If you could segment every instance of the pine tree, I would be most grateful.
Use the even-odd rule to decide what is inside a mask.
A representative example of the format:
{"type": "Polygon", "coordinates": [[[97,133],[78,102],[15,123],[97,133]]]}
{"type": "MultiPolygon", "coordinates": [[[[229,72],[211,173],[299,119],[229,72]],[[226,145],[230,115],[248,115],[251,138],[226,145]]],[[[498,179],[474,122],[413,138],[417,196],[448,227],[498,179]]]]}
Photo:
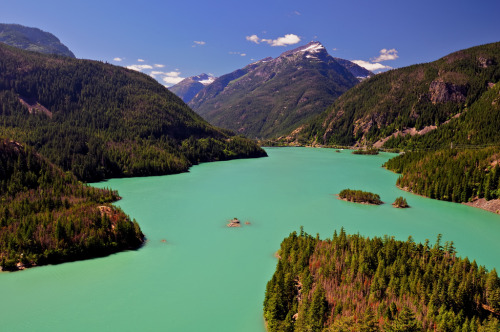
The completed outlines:
{"type": "Polygon", "coordinates": [[[359,328],[359,332],[371,332],[380,331],[379,326],[375,315],[371,307],[369,307],[365,312],[362,322],[359,328]]]}
{"type": "Polygon", "coordinates": [[[409,308],[405,306],[397,316],[395,320],[386,326],[386,331],[391,332],[414,332],[421,331],[421,329],[418,325],[413,312],[409,308]]]}
{"type": "Polygon", "coordinates": [[[325,315],[328,309],[328,304],[326,300],[324,288],[320,285],[316,285],[316,289],[314,291],[311,304],[309,308],[308,313],[307,324],[311,327],[311,331],[321,331],[323,327],[325,320],[325,315]]]}

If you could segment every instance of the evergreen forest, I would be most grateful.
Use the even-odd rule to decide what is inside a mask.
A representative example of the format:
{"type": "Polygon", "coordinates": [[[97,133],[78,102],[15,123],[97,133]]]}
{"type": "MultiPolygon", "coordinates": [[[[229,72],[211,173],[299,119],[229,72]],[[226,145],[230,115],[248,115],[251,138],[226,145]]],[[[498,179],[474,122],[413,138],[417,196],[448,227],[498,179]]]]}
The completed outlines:
{"type": "Polygon", "coordinates": [[[0,139],[0,270],[17,270],[32,266],[58,263],[107,255],[118,251],[139,248],[145,239],[137,222],[132,220],[119,209],[110,204],[120,198],[116,192],[108,189],[96,189],[80,182],[69,172],[65,172],[42,157],[31,148],[11,140],[0,139]]]}
{"type": "Polygon", "coordinates": [[[0,129],[3,136],[28,145],[65,171],[70,171],[79,179],[85,181],[96,181],[112,177],[145,176],[185,172],[192,165],[200,162],[266,156],[265,151],[258,147],[255,142],[210,125],[186,106],[181,100],[149,76],[124,68],[96,61],[74,59],[66,57],[29,52],[0,44],[0,129]]]}
{"type": "Polygon", "coordinates": [[[464,150],[452,149],[433,151],[425,151],[407,152],[389,160],[383,165],[388,169],[401,174],[397,181],[399,187],[417,194],[436,199],[462,203],[481,198],[488,200],[500,198],[500,147],[490,147],[481,149],[468,149],[464,150]]]}
{"type": "Polygon", "coordinates": [[[331,146],[351,146],[356,143],[371,144],[413,127],[417,132],[425,128],[432,131],[424,135],[400,135],[385,142],[384,146],[391,148],[396,147],[408,149],[421,148],[435,148],[449,146],[450,142],[465,145],[475,145],[499,142],[498,130],[500,123],[498,110],[500,98],[500,42],[470,48],[453,53],[433,62],[414,65],[389,71],[375,75],[352,88],[341,96],[327,109],[320,115],[282,141],[304,144],[315,144],[331,146]]]}
{"type": "Polygon", "coordinates": [[[340,199],[346,200],[352,202],[360,203],[364,203],[376,205],[379,205],[383,203],[380,199],[380,195],[369,192],[359,190],[343,189],[338,195],[340,199]]]}
{"type": "Polygon", "coordinates": [[[301,229],[300,233],[292,232],[282,243],[278,254],[279,258],[274,275],[267,285],[264,303],[264,314],[269,331],[498,331],[500,314],[500,280],[495,269],[489,271],[475,262],[458,256],[452,242],[443,242],[440,234],[435,243],[415,243],[410,236],[407,241],[400,241],[389,236],[368,238],[359,234],[347,235],[342,227],[338,234],[336,230],[331,239],[321,240],[306,233],[301,229]]]}

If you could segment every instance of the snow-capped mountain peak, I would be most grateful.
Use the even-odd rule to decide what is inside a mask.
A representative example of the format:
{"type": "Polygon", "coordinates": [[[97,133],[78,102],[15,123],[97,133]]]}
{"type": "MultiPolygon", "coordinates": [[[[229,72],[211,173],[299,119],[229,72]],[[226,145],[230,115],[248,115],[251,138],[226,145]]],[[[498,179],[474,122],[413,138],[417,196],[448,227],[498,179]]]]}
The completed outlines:
{"type": "Polygon", "coordinates": [[[205,74],[199,74],[201,75],[191,77],[192,80],[196,82],[198,82],[204,85],[205,86],[210,84],[216,79],[214,78],[216,77],[205,74]]]}
{"type": "Polygon", "coordinates": [[[309,52],[314,53],[319,52],[325,50],[325,47],[319,42],[312,42],[304,46],[306,47],[297,51],[304,52],[309,52]]]}
{"type": "Polygon", "coordinates": [[[204,73],[199,75],[195,76],[188,77],[175,85],[169,88],[170,91],[174,93],[178,96],[183,99],[184,102],[188,102],[200,91],[205,87],[209,85],[216,80],[216,77],[204,73]]]}
{"type": "Polygon", "coordinates": [[[317,41],[311,41],[311,42],[305,45],[299,47],[295,49],[284,52],[281,56],[286,57],[294,55],[302,54],[313,55],[327,54],[326,48],[319,42],[317,41]]]}

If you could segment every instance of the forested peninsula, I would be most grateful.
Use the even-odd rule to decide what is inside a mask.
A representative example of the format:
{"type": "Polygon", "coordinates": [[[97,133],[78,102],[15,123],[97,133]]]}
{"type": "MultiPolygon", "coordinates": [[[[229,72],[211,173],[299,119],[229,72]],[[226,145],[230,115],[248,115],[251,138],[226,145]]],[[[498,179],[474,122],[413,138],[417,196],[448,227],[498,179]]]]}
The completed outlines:
{"type": "Polygon", "coordinates": [[[389,236],[368,238],[358,234],[348,236],[343,229],[335,231],[331,239],[321,240],[306,233],[301,229],[300,235],[293,231],[282,243],[278,254],[279,258],[274,275],[267,285],[264,303],[264,315],[269,331],[468,331],[498,331],[500,312],[500,280],[495,269],[488,272],[484,267],[458,256],[452,242],[443,242],[440,234],[433,246],[427,241],[423,244],[414,242],[410,236],[407,241],[399,241],[389,236]]]}
{"type": "MultiPolygon", "coordinates": [[[[461,203],[467,203],[479,200],[487,201],[494,201],[500,199],[500,147],[491,147],[483,149],[471,150],[448,149],[435,151],[408,152],[387,161],[384,165],[388,169],[401,174],[397,181],[397,185],[405,190],[432,198],[461,203]]],[[[500,204],[492,204],[490,211],[499,213],[500,204]]]]}
{"type": "Polygon", "coordinates": [[[107,189],[96,189],[79,182],[71,172],[64,172],[58,167],[52,164],[29,147],[24,146],[17,142],[0,138],[0,270],[11,271],[33,266],[58,263],[107,255],[121,250],[138,248],[143,244],[144,237],[136,221],[132,221],[120,209],[109,204],[119,199],[117,192],[107,189]]]}

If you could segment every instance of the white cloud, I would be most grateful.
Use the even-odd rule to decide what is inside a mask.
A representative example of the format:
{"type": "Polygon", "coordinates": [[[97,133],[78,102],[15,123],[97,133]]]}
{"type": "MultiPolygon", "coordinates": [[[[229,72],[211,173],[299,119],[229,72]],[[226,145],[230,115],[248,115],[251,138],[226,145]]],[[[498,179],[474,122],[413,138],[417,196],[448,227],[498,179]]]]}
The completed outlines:
{"type": "Polygon", "coordinates": [[[204,41],[192,41],[195,43],[191,46],[193,47],[202,46],[206,44],[206,42],[204,41]]]}
{"type": "Polygon", "coordinates": [[[141,59],[137,59],[138,62],[145,62],[145,60],[141,59]]]}
{"type": "Polygon", "coordinates": [[[174,77],[179,77],[181,73],[178,71],[173,71],[169,72],[166,72],[163,74],[169,76],[174,77]]]}
{"type": "Polygon", "coordinates": [[[156,78],[157,75],[161,75],[165,73],[161,71],[151,71],[150,74],[151,77],[156,78]]]}
{"type": "Polygon", "coordinates": [[[166,66],[162,64],[154,64],[154,67],[157,68],[163,68],[166,66]]]}
{"type": "Polygon", "coordinates": [[[300,42],[301,38],[298,36],[294,34],[286,34],[286,35],[273,40],[274,39],[261,39],[256,35],[246,36],[246,40],[259,44],[260,42],[264,42],[274,47],[277,46],[284,46],[296,44],[300,42]]]}
{"type": "Polygon", "coordinates": [[[301,39],[297,35],[293,34],[287,34],[283,37],[280,37],[274,40],[269,40],[265,39],[261,40],[266,42],[272,46],[282,46],[291,45],[299,43],[301,39]]]}
{"type": "Polygon", "coordinates": [[[337,51],[339,49],[336,48],[332,48],[333,51],[337,51]]]}
{"type": "Polygon", "coordinates": [[[124,58],[116,57],[112,60],[119,62],[123,60],[123,59],[124,58]]]}
{"type": "Polygon", "coordinates": [[[138,71],[142,71],[148,69],[152,69],[154,68],[150,65],[129,65],[131,66],[127,66],[126,68],[138,71]]]}
{"type": "Polygon", "coordinates": [[[164,76],[162,79],[166,84],[167,87],[174,85],[180,82],[185,78],[181,77],[164,76]]]}
{"type": "Polygon", "coordinates": [[[376,71],[392,69],[392,67],[383,65],[379,63],[372,63],[367,61],[361,60],[351,60],[351,62],[352,62],[371,71],[376,71]]]}
{"type": "Polygon", "coordinates": [[[381,50],[380,51],[380,55],[377,57],[370,60],[373,62],[378,62],[392,60],[399,58],[398,53],[399,52],[395,49],[386,50],[388,49],[383,49],[381,50]]]}
{"type": "Polygon", "coordinates": [[[185,77],[181,77],[181,72],[177,70],[168,72],[158,71],[153,70],[148,74],[152,77],[160,81],[164,81],[166,87],[169,87],[178,83],[184,79],[185,79],[185,77]]]}
{"type": "Polygon", "coordinates": [[[228,52],[229,54],[234,55],[246,56],[247,55],[246,53],[236,52],[230,52],[232,51],[228,52]]]}
{"type": "Polygon", "coordinates": [[[247,36],[246,35],[246,40],[254,43],[258,44],[260,43],[260,39],[257,35],[253,34],[255,35],[247,36]]]}
{"type": "Polygon", "coordinates": [[[156,76],[160,76],[160,79],[164,82],[166,87],[169,87],[178,83],[184,79],[186,78],[180,76],[181,72],[179,71],[164,72],[158,71],[153,71],[149,74],[153,77],[156,78],[156,76]]]}
{"type": "Polygon", "coordinates": [[[301,14],[299,11],[295,11],[292,13],[298,16],[302,15],[301,14]]]}

